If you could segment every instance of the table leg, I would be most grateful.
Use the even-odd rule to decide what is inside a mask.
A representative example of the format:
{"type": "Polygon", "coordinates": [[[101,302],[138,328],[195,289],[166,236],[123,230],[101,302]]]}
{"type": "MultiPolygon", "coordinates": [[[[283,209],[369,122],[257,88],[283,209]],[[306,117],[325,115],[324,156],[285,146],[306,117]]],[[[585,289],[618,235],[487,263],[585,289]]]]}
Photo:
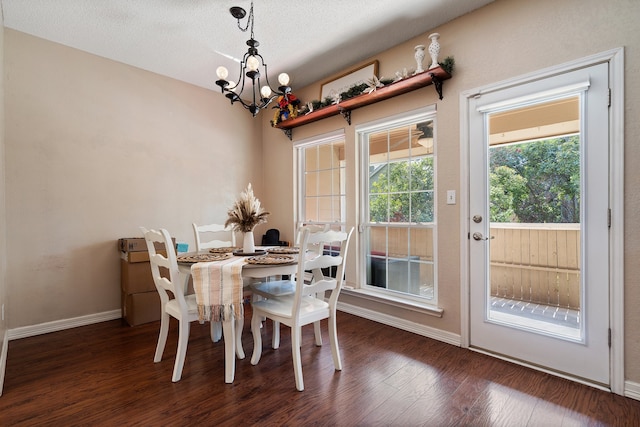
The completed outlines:
{"type": "Polygon", "coordinates": [[[233,383],[235,374],[235,359],[236,345],[235,320],[232,318],[228,318],[223,321],[223,328],[225,352],[225,383],[233,383]]]}
{"type": "Polygon", "coordinates": [[[245,355],[242,343],[242,335],[244,324],[244,320],[243,316],[238,316],[235,323],[236,333],[236,353],[238,359],[244,359],[245,355]]]}

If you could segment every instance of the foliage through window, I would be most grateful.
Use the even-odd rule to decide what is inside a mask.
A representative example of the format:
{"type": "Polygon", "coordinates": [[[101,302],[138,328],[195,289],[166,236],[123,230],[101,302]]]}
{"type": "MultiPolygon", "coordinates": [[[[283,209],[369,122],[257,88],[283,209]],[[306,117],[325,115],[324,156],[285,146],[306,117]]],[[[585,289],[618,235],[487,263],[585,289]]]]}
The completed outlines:
{"type": "Polygon", "coordinates": [[[534,141],[502,146],[495,146],[490,149],[490,222],[511,223],[580,223],[580,139],[578,135],[534,141]]]}

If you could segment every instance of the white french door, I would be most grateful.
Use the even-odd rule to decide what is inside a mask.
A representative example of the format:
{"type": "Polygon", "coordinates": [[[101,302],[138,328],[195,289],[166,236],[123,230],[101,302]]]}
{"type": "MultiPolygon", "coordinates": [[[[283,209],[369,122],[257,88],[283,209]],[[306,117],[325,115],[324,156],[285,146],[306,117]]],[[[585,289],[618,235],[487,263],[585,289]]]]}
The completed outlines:
{"type": "Polygon", "coordinates": [[[609,327],[609,182],[608,63],[602,63],[555,76],[482,94],[469,101],[469,207],[470,347],[603,385],[610,385],[609,327]]]}

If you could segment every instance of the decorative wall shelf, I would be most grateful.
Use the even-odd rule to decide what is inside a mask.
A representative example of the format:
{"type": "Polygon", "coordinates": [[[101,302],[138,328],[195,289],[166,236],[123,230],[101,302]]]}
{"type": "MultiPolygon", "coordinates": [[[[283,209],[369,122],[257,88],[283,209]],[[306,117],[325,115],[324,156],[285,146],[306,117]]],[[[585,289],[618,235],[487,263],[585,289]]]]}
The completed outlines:
{"type": "Polygon", "coordinates": [[[380,88],[368,94],[362,94],[336,104],[324,107],[311,113],[281,122],[273,127],[283,130],[289,139],[292,140],[292,129],[297,127],[340,114],[351,124],[351,111],[378,102],[433,84],[439,96],[439,99],[443,99],[442,90],[442,82],[451,78],[451,75],[445,71],[440,66],[380,88]]]}

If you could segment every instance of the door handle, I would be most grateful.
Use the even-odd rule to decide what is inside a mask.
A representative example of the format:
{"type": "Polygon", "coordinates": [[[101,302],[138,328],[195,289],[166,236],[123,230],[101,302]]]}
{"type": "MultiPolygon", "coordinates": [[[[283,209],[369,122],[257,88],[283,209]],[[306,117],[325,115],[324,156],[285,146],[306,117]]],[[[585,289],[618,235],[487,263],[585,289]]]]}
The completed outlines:
{"type": "Polygon", "coordinates": [[[493,237],[495,236],[485,237],[484,237],[482,233],[478,232],[474,232],[472,236],[474,240],[478,241],[483,240],[487,240],[495,238],[493,237]]]}

